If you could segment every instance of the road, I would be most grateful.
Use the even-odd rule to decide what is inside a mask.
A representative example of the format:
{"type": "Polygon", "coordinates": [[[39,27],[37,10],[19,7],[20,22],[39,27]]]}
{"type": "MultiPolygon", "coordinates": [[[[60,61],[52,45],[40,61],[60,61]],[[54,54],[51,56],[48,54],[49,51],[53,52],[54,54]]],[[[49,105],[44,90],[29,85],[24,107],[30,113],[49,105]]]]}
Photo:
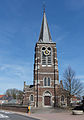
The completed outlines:
{"type": "Polygon", "coordinates": [[[12,112],[8,112],[1,110],[0,111],[0,120],[40,120],[38,119],[33,118],[26,116],[20,115],[12,112]]]}

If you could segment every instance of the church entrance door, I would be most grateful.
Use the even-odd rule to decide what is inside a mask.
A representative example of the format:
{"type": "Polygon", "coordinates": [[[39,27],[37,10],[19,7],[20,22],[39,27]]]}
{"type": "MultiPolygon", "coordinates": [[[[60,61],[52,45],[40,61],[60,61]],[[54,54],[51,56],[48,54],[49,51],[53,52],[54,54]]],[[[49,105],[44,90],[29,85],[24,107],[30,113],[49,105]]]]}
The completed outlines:
{"type": "Polygon", "coordinates": [[[46,106],[50,106],[51,104],[51,97],[49,96],[45,96],[44,99],[44,105],[46,106]]]}

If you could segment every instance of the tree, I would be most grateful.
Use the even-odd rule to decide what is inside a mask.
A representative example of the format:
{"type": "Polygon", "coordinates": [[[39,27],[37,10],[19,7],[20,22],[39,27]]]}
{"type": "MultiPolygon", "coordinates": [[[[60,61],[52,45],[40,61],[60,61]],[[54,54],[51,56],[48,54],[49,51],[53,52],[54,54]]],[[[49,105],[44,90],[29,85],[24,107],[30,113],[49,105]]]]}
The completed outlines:
{"type": "Polygon", "coordinates": [[[13,97],[14,99],[19,98],[17,99],[22,99],[23,93],[22,91],[14,88],[12,89],[7,89],[6,91],[6,95],[9,96],[13,97]],[[18,96],[19,96],[19,97],[18,98],[18,96]]]}
{"type": "Polygon", "coordinates": [[[83,92],[83,88],[82,84],[78,78],[76,78],[75,72],[72,70],[70,66],[64,71],[63,76],[63,83],[64,87],[69,93],[68,100],[69,98],[69,104],[70,106],[71,97],[74,96],[78,96],[83,92]]]}
{"type": "Polygon", "coordinates": [[[17,98],[17,99],[23,101],[23,91],[19,90],[18,89],[17,98]]]}

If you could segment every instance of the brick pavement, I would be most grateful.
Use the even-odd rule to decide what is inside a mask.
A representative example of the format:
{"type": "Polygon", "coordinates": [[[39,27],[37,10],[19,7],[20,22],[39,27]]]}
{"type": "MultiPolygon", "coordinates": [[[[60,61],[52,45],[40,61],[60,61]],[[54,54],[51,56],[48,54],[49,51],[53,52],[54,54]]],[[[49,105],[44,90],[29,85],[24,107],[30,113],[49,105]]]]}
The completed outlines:
{"type": "Polygon", "coordinates": [[[66,112],[62,113],[52,113],[38,114],[33,114],[30,116],[41,119],[42,120],[84,120],[84,114],[82,115],[72,115],[72,113],[70,112],[66,113],[68,112],[64,113],[66,112]]]}

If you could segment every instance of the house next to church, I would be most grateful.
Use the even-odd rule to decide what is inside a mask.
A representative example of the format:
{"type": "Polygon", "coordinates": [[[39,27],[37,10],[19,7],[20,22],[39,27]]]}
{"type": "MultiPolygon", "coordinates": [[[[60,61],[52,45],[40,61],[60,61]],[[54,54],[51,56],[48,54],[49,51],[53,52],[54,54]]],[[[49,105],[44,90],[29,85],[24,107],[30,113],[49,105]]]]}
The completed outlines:
{"type": "Polygon", "coordinates": [[[38,42],[36,43],[35,50],[34,67],[34,76],[33,85],[26,85],[25,81],[24,83],[24,87],[23,104],[29,105],[28,104],[32,105],[30,106],[39,107],[54,106],[58,105],[59,106],[63,105],[67,106],[68,102],[68,93],[63,87],[62,81],[61,80],[59,84],[59,76],[58,65],[57,52],[56,43],[52,41],[51,35],[50,34],[48,25],[45,12],[44,10],[40,34],[38,42]]]}

